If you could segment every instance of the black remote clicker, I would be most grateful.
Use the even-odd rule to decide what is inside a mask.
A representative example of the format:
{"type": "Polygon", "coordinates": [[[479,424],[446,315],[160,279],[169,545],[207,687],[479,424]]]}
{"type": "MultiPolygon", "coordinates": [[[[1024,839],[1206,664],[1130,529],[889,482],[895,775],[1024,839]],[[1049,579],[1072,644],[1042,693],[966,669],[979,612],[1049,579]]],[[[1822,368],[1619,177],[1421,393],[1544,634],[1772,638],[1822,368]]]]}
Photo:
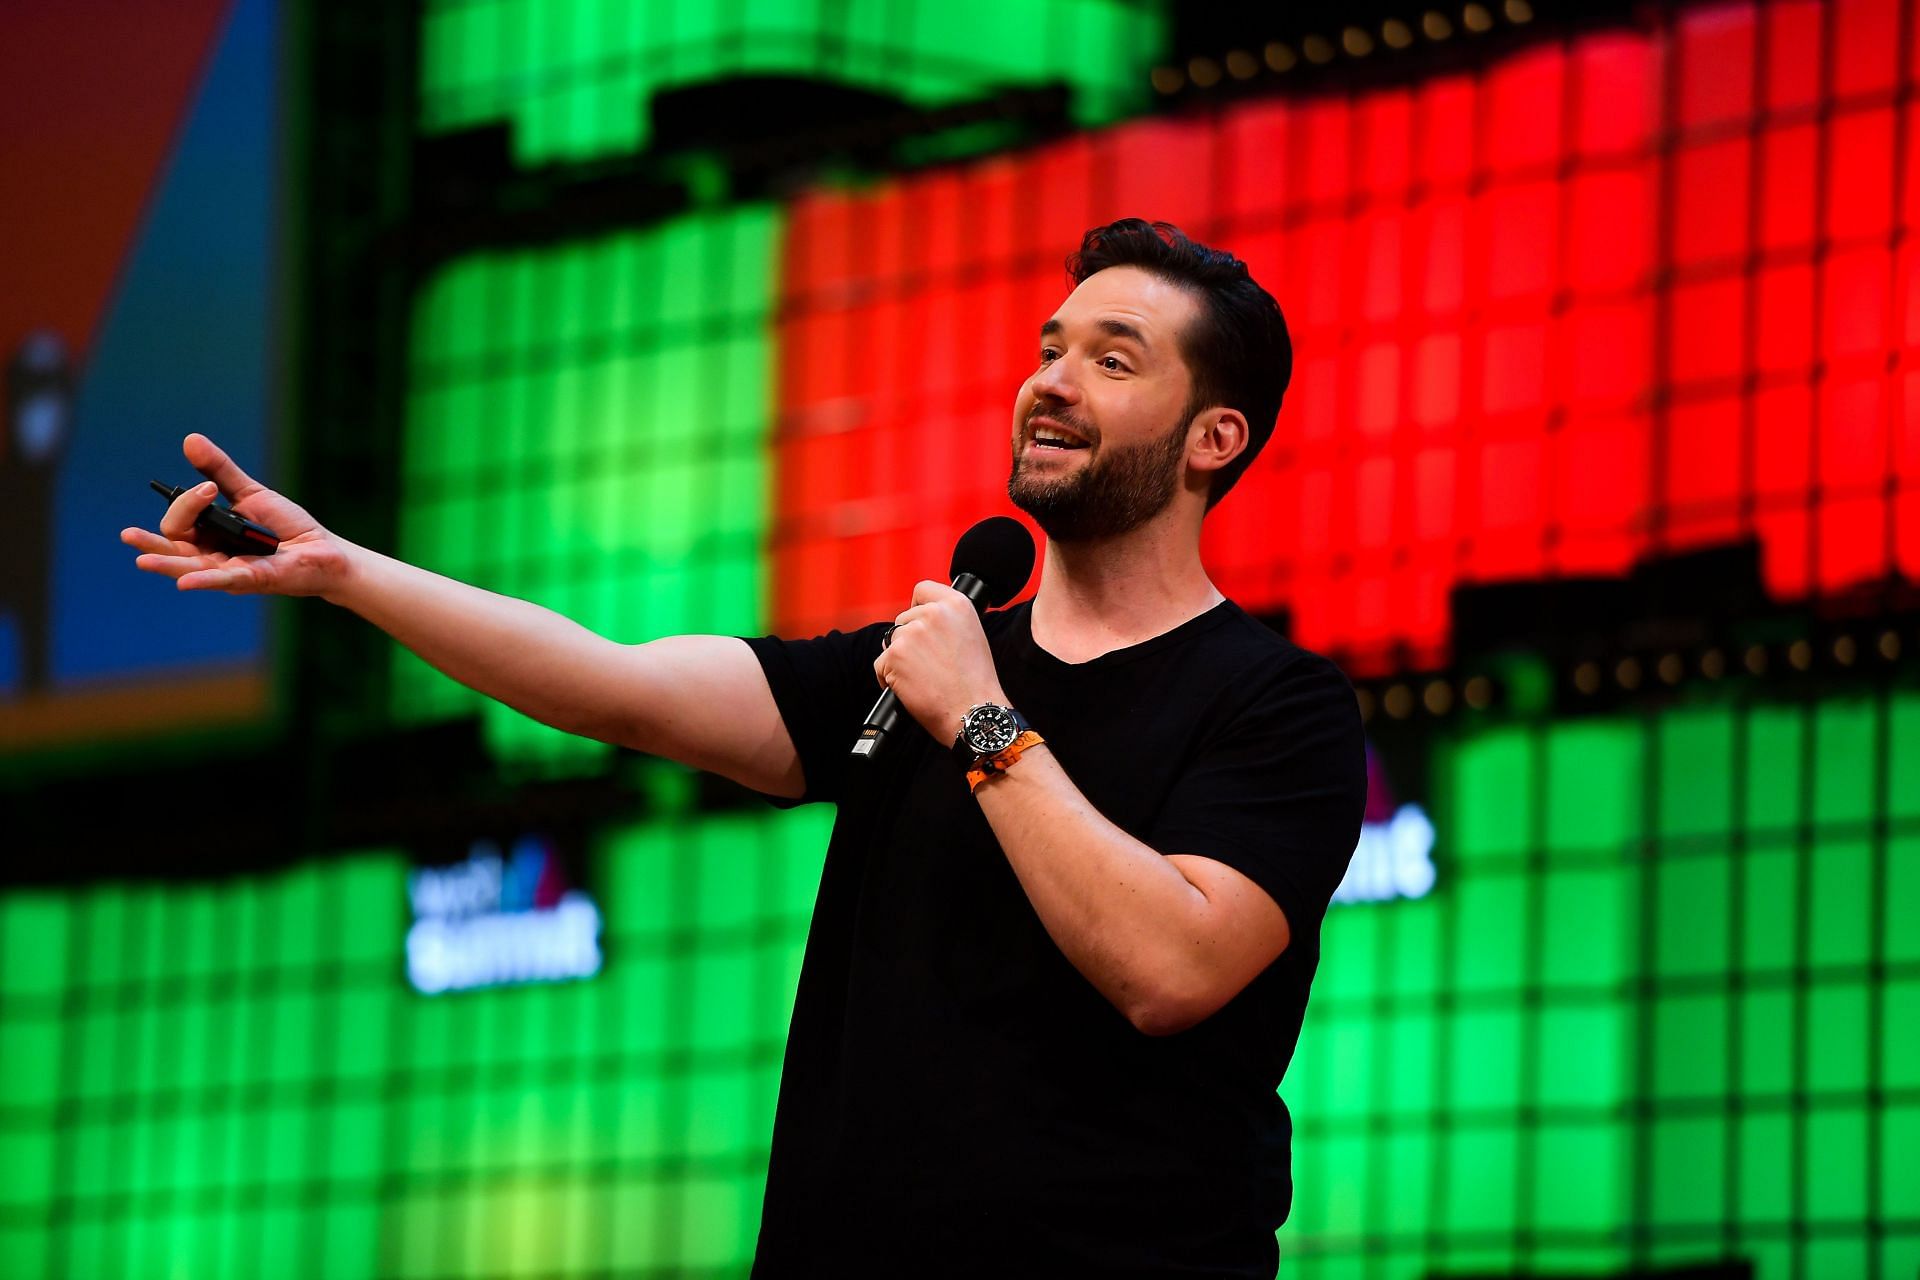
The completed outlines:
{"type": "MultiPolygon", "coordinates": [[[[267,556],[275,554],[280,539],[271,529],[241,517],[230,508],[211,503],[196,518],[195,529],[207,535],[212,548],[233,555],[267,556]]],[[[187,493],[187,489],[168,486],[156,480],[149,484],[170,502],[187,493]]]]}

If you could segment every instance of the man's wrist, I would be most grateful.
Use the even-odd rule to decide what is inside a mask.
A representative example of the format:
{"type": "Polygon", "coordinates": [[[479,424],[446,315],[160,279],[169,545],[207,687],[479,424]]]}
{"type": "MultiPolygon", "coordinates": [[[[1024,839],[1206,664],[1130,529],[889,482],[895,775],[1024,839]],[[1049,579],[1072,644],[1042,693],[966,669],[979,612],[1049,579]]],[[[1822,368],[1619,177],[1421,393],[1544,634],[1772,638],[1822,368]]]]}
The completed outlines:
{"type": "Polygon", "coordinates": [[[355,593],[367,572],[369,559],[375,554],[363,547],[337,535],[330,535],[338,549],[342,566],[336,578],[317,594],[325,602],[357,612],[355,593]]]}
{"type": "Polygon", "coordinates": [[[1006,747],[990,756],[981,758],[968,768],[966,776],[970,789],[977,792],[983,783],[1006,772],[1023,759],[1026,752],[1046,745],[1044,738],[1036,731],[1026,728],[1006,747]]]}
{"type": "Polygon", "coordinates": [[[957,745],[964,729],[967,715],[973,708],[984,705],[1012,706],[1004,691],[996,687],[984,695],[975,697],[961,705],[948,717],[947,722],[951,727],[950,743],[957,745]]]}
{"type": "Polygon", "coordinates": [[[1004,751],[1032,727],[1018,710],[1008,705],[1002,693],[999,697],[973,704],[963,718],[951,746],[951,751],[959,768],[970,775],[999,753],[1004,751]]]}

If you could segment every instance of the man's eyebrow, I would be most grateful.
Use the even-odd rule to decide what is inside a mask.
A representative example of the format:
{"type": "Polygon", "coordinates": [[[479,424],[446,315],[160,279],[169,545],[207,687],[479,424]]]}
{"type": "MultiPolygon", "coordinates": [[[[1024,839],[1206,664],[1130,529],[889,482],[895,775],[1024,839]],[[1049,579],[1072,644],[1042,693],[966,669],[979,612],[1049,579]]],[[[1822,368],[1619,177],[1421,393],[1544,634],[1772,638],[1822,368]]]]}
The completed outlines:
{"type": "MultiPolygon", "coordinates": [[[[1132,341],[1145,350],[1151,350],[1152,345],[1141,331],[1133,325],[1115,318],[1103,318],[1095,323],[1107,335],[1132,341]]],[[[1056,317],[1043,322],[1040,331],[1041,337],[1056,336],[1064,331],[1064,326],[1056,317]]]]}
{"type": "Polygon", "coordinates": [[[1097,323],[1102,330],[1113,336],[1129,340],[1144,349],[1150,349],[1151,345],[1143,333],[1136,327],[1124,321],[1112,318],[1104,318],[1097,323]]]}

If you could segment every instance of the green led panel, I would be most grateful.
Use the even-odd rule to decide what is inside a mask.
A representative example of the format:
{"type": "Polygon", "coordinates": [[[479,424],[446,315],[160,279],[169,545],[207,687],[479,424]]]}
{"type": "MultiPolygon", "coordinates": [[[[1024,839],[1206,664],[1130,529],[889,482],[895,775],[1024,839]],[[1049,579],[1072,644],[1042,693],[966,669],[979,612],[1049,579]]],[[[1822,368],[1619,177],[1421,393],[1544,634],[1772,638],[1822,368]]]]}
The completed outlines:
{"type": "Polygon", "coordinates": [[[1914,1145],[1920,1138],[1920,734],[1920,695],[1902,692],[1786,704],[1706,703],[1591,719],[1504,725],[1438,741],[1431,781],[1439,879],[1426,899],[1333,907],[1313,1000],[1283,1092],[1295,1118],[1295,1215],[1281,1233],[1283,1276],[1396,1280],[1436,1274],[1604,1274],[1733,1256],[1753,1258],[1759,1280],[1891,1280],[1920,1272],[1914,1145]]]}
{"type": "Polygon", "coordinates": [[[399,1278],[744,1275],[754,1245],[785,1032],[832,811],[816,808],[721,815],[609,832],[597,842],[589,885],[603,907],[605,968],[592,980],[421,997],[403,985],[407,864],[394,853],[340,857],[282,874],[201,886],[116,885],[0,897],[0,1271],[0,1276],[399,1278]]]}
{"type": "MultiPolygon", "coordinates": [[[[416,306],[404,451],[399,555],[415,564],[505,594],[535,601],[610,638],[629,643],[686,633],[749,634],[763,630],[761,549],[768,508],[765,456],[773,374],[768,313],[775,281],[777,214],[770,206],[747,206],[554,249],[476,255],[448,265],[423,291],[416,306]]],[[[398,715],[412,721],[481,714],[497,759],[523,770],[548,773],[590,769],[610,752],[604,745],[552,731],[439,675],[406,651],[397,651],[393,694],[398,715]]]]}
{"type": "Polygon", "coordinates": [[[1075,118],[1082,125],[1102,124],[1145,107],[1150,67],[1162,55],[1168,26],[1164,5],[1154,0],[976,0],[962,9],[925,0],[739,0],[733,3],[625,3],[620,0],[427,0],[422,27],[421,129],[433,133],[504,120],[512,122],[517,160],[532,166],[645,148],[648,100],[660,90],[736,75],[800,76],[870,88],[925,106],[967,99],[1009,84],[1067,83],[1074,91],[1075,118]]]}

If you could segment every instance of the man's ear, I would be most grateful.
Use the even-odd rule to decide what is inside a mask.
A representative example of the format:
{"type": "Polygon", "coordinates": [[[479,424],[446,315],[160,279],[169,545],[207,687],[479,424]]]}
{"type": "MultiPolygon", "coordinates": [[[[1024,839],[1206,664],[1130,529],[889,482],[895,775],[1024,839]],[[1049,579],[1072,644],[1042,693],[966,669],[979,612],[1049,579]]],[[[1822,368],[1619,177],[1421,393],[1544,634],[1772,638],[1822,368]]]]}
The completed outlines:
{"type": "Polygon", "coordinates": [[[1194,470],[1211,475],[1228,465],[1246,449],[1250,442],[1250,431],[1244,416],[1237,410],[1225,407],[1213,407],[1199,414],[1189,428],[1190,440],[1187,457],[1188,463],[1194,470]]]}

